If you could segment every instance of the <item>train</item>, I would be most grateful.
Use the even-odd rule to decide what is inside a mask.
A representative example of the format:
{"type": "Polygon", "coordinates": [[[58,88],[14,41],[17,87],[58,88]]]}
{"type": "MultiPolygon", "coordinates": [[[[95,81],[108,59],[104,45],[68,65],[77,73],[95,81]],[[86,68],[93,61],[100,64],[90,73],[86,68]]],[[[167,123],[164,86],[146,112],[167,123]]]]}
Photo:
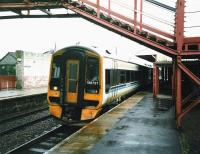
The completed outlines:
{"type": "Polygon", "coordinates": [[[113,52],[106,50],[100,49],[96,47],[74,46],[70,46],[57,51],[52,55],[50,70],[49,81],[47,98],[49,107],[49,111],[52,116],[66,123],[74,123],[86,121],[91,120],[97,117],[105,105],[117,100],[120,100],[131,93],[132,93],[142,86],[151,83],[152,79],[152,63],[135,56],[136,57],[131,56],[132,61],[125,58],[120,58],[116,56],[113,52]]]}

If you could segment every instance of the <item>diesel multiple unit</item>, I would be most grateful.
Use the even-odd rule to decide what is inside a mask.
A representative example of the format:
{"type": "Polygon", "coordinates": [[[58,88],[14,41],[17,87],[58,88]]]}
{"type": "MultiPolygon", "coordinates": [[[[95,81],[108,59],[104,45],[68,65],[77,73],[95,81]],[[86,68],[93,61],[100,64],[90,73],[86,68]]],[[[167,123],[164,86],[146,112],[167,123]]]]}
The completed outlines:
{"type": "Polygon", "coordinates": [[[89,48],[78,46],[72,46],[60,50],[54,53],[52,57],[49,81],[48,95],[48,99],[50,114],[55,117],[63,121],[68,122],[77,122],[94,119],[99,113],[104,105],[114,101],[119,100],[129,94],[133,92],[141,86],[149,83],[151,79],[152,64],[148,62],[137,57],[134,58],[130,61],[117,58],[113,58],[112,54],[106,50],[107,51],[102,50],[100,51],[96,48],[89,48]]]}

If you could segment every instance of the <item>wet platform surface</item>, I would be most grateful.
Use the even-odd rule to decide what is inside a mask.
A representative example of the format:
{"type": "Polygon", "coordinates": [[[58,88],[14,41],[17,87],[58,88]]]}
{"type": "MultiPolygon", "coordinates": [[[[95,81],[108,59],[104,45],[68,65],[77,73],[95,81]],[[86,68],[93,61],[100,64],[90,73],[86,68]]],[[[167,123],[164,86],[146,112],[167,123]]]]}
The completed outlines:
{"type": "Polygon", "coordinates": [[[126,101],[121,104],[110,112],[100,117],[92,123],[88,125],[83,128],[78,132],[70,137],[66,139],[55,147],[51,149],[48,153],[73,153],[110,154],[141,154],[152,154],[163,153],[169,154],[181,154],[181,148],[179,140],[179,135],[176,129],[173,109],[171,99],[167,97],[153,98],[151,94],[140,93],[133,96],[126,101]]]}
{"type": "Polygon", "coordinates": [[[0,100],[2,100],[14,98],[28,96],[40,94],[47,93],[47,87],[42,87],[38,88],[24,89],[21,90],[19,89],[9,90],[4,90],[0,91],[0,100]]]}

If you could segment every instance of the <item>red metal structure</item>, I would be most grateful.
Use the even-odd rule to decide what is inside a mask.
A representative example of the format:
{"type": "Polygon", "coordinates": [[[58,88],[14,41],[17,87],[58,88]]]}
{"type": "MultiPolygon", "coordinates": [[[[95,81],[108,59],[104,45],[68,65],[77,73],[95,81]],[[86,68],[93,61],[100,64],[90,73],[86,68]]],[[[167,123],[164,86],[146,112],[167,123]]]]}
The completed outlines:
{"type": "Polygon", "coordinates": [[[154,63],[153,70],[153,96],[157,97],[156,96],[158,95],[159,91],[159,69],[157,65],[155,64],[154,63]]]}
{"type": "MultiPolygon", "coordinates": [[[[92,22],[110,30],[157,51],[169,56],[173,58],[173,77],[172,84],[173,94],[176,106],[177,127],[181,127],[181,120],[185,114],[195,106],[200,103],[199,97],[196,101],[192,101],[190,105],[185,109],[183,109],[182,86],[181,77],[182,79],[182,73],[184,73],[190,77],[199,87],[200,85],[200,81],[199,76],[194,74],[182,63],[182,59],[196,58],[200,58],[200,37],[184,37],[184,21],[185,13],[184,15],[185,1],[183,0],[177,0],[175,8],[166,5],[159,2],[155,0],[134,0],[133,3],[134,5],[132,9],[133,10],[132,17],[127,16],[113,9],[112,5],[116,5],[117,1],[113,0],[104,1],[102,0],[81,0],[75,1],[67,0],[41,1],[37,0],[37,2],[26,0],[27,1],[19,0],[11,0],[6,3],[0,0],[0,11],[8,10],[17,13],[19,18],[23,17],[24,18],[35,17],[30,15],[30,10],[40,10],[48,15],[46,17],[63,17],[68,15],[55,15],[50,12],[51,9],[59,8],[63,8],[68,9],[76,13],[68,16],[74,17],[78,15],[92,22]],[[150,16],[144,12],[144,1],[160,7],[161,8],[174,12],[175,16],[174,32],[173,34],[147,24],[143,22],[144,16],[150,16]],[[28,10],[27,14],[22,13],[23,10],[28,10]]],[[[156,65],[154,65],[154,85],[153,90],[155,97],[158,93],[159,86],[158,79],[158,69],[156,65]]],[[[5,16],[1,19],[12,18],[18,18],[15,16],[5,16]]],[[[161,23],[166,21],[160,20],[161,23]]],[[[43,17],[43,15],[37,17],[43,17]]]]}

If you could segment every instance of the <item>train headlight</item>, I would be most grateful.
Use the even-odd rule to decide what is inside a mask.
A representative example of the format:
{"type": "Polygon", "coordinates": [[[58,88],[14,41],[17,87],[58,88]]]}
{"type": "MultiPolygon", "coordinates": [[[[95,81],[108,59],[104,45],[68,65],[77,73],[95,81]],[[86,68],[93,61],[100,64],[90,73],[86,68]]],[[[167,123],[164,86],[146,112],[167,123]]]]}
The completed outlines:
{"type": "Polygon", "coordinates": [[[57,91],[59,89],[57,88],[59,87],[55,86],[54,85],[53,90],[57,91]]]}

